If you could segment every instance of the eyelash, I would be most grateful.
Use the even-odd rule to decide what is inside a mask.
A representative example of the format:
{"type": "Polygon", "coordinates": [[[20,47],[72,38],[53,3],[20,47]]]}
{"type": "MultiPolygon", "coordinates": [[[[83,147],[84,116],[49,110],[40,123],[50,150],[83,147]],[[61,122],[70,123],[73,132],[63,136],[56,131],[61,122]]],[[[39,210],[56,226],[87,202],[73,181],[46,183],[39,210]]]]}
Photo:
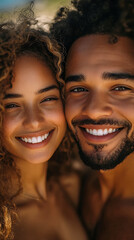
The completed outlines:
{"type": "Polygon", "coordinates": [[[6,109],[18,108],[19,106],[19,105],[12,103],[8,104],[6,104],[5,106],[5,110],[6,109]]]}
{"type": "Polygon", "coordinates": [[[77,93],[81,92],[85,92],[89,91],[85,88],[81,87],[74,87],[74,88],[69,91],[72,92],[77,93]]]}
{"type": "MultiPolygon", "coordinates": [[[[14,103],[10,103],[5,105],[5,109],[8,109],[19,108],[19,105],[18,105],[14,103]]],[[[58,97],[51,97],[43,99],[40,103],[52,101],[54,101],[58,100],[58,97]]]]}
{"type": "Polygon", "coordinates": [[[118,91],[123,91],[121,92],[125,91],[129,91],[132,90],[132,89],[126,86],[117,86],[115,87],[111,90],[118,91]]]}
{"type": "MultiPolygon", "coordinates": [[[[121,86],[117,86],[111,89],[114,91],[127,91],[132,90],[132,89],[126,86],[123,86],[119,85],[121,86]]],[[[81,87],[74,87],[74,88],[70,90],[70,92],[77,93],[83,92],[87,92],[89,91],[85,88],[81,87]]]]}
{"type": "Polygon", "coordinates": [[[54,101],[58,100],[58,97],[49,97],[44,99],[40,102],[40,103],[52,101],[54,101]]]}

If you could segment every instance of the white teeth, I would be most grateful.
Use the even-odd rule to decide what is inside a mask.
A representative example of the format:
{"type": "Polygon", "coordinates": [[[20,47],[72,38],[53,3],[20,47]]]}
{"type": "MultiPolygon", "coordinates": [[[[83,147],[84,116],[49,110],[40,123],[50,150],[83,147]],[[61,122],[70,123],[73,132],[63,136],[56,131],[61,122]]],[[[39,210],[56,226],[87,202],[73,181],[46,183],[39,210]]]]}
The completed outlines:
{"type": "Polygon", "coordinates": [[[112,133],[115,129],[110,128],[108,131],[108,133],[112,133]]]}
{"type": "Polygon", "coordinates": [[[93,134],[93,130],[91,129],[89,130],[90,134],[93,134]]]}
{"type": "Polygon", "coordinates": [[[37,139],[38,142],[42,142],[42,137],[40,136],[38,136],[37,139]]]}
{"type": "Polygon", "coordinates": [[[95,129],[93,129],[93,133],[92,134],[96,136],[97,134],[97,130],[95,129]]]}
{"type": "Polygon", "coordinates": [[[103,134],[103,135],[107,135],[108,134],[108,130],[106,129],[104,129],[103,134]]]}
{"type": "Polygon", "coordinates": [[[99,130],[93,129],[86,129],[88,128],[84,129],[87,131],[85,132],[92,134],[90,135],[99,136],[107,135],[107,134],[115,132],[117,129],[111,129],[113,128],[105,129],[97,129],[99,130]]]}
{"type": "Polygon", "coordinates": [[[37,143],[37,141],[36,137],[33,137],[32,139],[32,143],[37,143]]]}
{"type": "Polygon", "coordinates": [[[45,139],[45,136],[43,136],[41,137],[42,141],[45,139]]]}
{"type": "Polygon", "coordinates": [[[21,138],[21,140],[27,143],[28,142],[29,143],[36,144],[34,143],[39,143],[45,140],[45,138],[46,140],[49,135],[49,132],[48,134],[44,134],[46,135],[36,137],[28,138],[24,137],[26,138],[21,138]]]}
{"type": "Polygon", "coordinates": [[[47,138],[49,134],[50,133],[46,134],[45,135],[45,139],[47,139],[47,138]]]}
{"type": "Polygon", "coordinates": [[[98,130],[98,135],[101,136],[103,136],[103,130],[101,129],[98,130]]]}
{"type": "Polygon", "coordinates": [[[32,143],[32,139],[28,138],[27,142],[32,143]]]}
{"type": "Polygon", "coordinates": [[[86,129],[87,133],[90,133],[90,135],[92,130],[91,129],[86,129]]]}

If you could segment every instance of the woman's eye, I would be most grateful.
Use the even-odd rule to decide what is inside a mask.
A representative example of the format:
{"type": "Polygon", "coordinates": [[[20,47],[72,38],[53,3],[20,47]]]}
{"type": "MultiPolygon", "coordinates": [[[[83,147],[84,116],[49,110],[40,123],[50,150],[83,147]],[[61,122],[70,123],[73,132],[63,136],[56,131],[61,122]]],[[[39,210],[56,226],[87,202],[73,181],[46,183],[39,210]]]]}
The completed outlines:
{"type": "Polygon", "coordinates": [[[131,90],[131,88],[124,86],[117,86],[112,90],[117,91],[127,91],[131,90]]]}
{"type": "Polygon", "coordinates": [[[85,88],[81,87],[76,87],[72,89],[71,88],[70,92],[77,92],[75,93],[79,92],[83,92],[87,91],[85,92],[89,91],[85,88]]]}
{"type": "Polygon", "coordinates": [[[12,103],[8,104],[6,104],[5,106],[5,110],[6,109],[18,108],[19,106],[19,105],[12,103]]]}
{"type": "Polygon", "coordinates": [[[58,97],[50,97],[43,99],[41,102],[41,103],[46,102],[54,101],[58,100],[58,97]]]}

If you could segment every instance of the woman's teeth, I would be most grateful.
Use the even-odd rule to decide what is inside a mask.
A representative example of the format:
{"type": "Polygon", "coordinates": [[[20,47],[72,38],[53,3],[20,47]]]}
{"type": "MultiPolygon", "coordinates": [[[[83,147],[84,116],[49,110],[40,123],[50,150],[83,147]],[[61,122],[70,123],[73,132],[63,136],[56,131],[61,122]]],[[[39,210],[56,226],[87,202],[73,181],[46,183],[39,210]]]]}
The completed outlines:
{"type": "Polygon", "coordinates": [[[45,134],[46,135],[36,137],[28,138],[24,137],[26,138],[21,138],[21,140],[27,143],[33,143],[31,144],[38,143],[39,143],[45,140],[46,140],[49,135],[49,133],[45,134]]]}
{"type": "Polygon", "coordinates": [[[86,127],[85,131],[90,134],[96,136],[101,136],[106,135],[110,133],[112,133],[118,130],[120,129],[114,129],[116,128],[112,129],[114,128],[104,129],[97,129],[99,130],[95,129],[87,129],[86,127]]]}

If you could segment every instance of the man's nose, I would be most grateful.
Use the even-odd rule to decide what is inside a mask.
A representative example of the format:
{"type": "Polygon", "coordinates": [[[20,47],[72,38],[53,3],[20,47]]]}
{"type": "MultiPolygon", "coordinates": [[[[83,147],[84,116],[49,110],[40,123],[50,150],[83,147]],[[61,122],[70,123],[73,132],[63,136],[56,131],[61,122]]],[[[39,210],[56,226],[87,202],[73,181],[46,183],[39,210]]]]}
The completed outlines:
{"type": "Polygon", "coordinates": [[[84,114],[89,116],[92,119],[96,119],[94,120],[106,117],[111,116],[112,112],[113,114],[112,104],[110,102],[109,97],[104,94],[100,93],[97,91],[96,93],[92,93],[86,101],[84,105],[82,110],[84,114]]]}
{"type": "Polygon", "coordinates": [[[27,108],[24,114],[23,126],[30,130],[31,128],[31,130],[35,130],[40,128],[42,123],[45,121],[44,116],[44,114],[36,107],[32,108],[27,108]]]}

